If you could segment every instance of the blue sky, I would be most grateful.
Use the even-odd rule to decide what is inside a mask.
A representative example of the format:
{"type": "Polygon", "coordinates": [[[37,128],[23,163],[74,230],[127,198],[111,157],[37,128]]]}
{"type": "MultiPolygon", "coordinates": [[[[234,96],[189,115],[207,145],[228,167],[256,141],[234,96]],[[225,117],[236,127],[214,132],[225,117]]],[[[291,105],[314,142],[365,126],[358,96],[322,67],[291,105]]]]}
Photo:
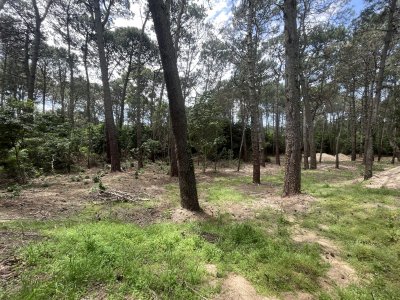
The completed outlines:
{"type": "Polygon", "coordinates": [[[353,7],[355,11],[356,15],[357,16],[358,16],[362,9],[364,5],[364,1],[362,0],[351,0],[350,3],[353,7]]]}

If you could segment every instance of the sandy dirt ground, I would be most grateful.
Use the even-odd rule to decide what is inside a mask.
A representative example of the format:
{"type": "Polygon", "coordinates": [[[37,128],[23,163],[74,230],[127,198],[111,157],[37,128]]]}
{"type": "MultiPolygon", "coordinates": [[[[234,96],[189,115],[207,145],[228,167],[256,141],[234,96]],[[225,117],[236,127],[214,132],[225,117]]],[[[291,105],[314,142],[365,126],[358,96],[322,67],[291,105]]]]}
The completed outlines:
{"type": "Polygon", "coordinates": [[[366,187],[375,188],[385,188],[396,189],[400,189],[400,166],[393,168],[379,173],[375,175],[366,183],[366,187]]]}
{"type": "MultiPolygon", "coordinates": [[[[98,170],[89,170],[77,175],[53,175],[33,180],[29,185],[23,188],[19,196],[14,197],[5,189],[0,189],[0,225],[10,221],[27,220],[41,220],[60,219],[75,215],[80,211],[99,200],[94,189],[93,177],[100,176],[103,184],[112,190],[124,192],[133,197],[151,199],[151,205],[139,205],[137,209],[131,210],[122,209],[116,213],[120,219],[141,225],[168,220],[176,222],[184,222],[192,220],[203,220],[214,217],[221,213],[227,213],[237,220],[254,219],[261,209],[268,208],[282,212],[289,222],[293,223],[293,240],[300,243],[318,243],[323,250],[322,258],[331,266],[325,277],[320,279],[320,284],[328,290],[336,286],[345,286],[358,281],[356,271],[340,257],[340,249],[329,240],[296,225],[297,218],[306,212],[316,199],[305,194],[283,199],[280,195],[280,189],[269,183],[259,185],[243,184],[235,187],[240,191],[251,196],[254,200],[236,203],[221,207],[200,200],[204,211],[200,213],[195,213],[179,208],[179,204],[170,201],[165,201],[168,185],[177,185],[177,179],[168,177],[165,170],[158,165],[150,165],[136,178],[134,169],[112,174],[98,170]]],[[[28,231],[23,232],[2,230],[0,226],[0,283],[8,281],[18,275],[13,268],[19,261],[14,253],[15,249],[30,241],[42,238],[37,233],[28,231]]],[[[244,277],[233,273],[228,275],[220,282],[222,290],[216,299],[247,300],[276,299],[259,296],[254,288],[244,277]]],[[[373,177],[367,186],[377,188],[381,187],[400,188],[400,166],[380,173],[373,177]]],[[[253,168],[246,164],[239,173],[231,169],[219,169],[217,173],[210,171],[205,173],[197,172],[196,176],[199,183],[212,181],[222,177],[250,176],[253,168]]],[[[280,296],[284,299],[313,299],[312,295],[305,293],[288,293],[280,296]]],[[[277,174],[281,171],[280,167],[269,163],[266,168],[262,168],[262,174],[277,174]]],[[[215,266],[209,266],[210,277],[216,282],[216,271],[215,266]]],[[[321,164],[318,169],[329,170],[335,166],[331,163],[321,164]]],[[[334,162],[334,156],[323,155],[323,161],[334,162]]],[[[94,214],[93,218],[102,217],[94,214]]]]}

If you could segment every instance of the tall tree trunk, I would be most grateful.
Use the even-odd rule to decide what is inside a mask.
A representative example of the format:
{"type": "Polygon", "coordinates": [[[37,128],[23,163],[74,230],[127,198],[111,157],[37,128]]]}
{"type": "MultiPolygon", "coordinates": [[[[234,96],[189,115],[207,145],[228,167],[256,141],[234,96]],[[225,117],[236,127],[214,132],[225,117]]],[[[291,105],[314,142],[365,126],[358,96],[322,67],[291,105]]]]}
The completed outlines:
{"type": "Polygon", "coordinates": [[[47,66],[44,66],[42,70],[41,70],[43,78],[43,82],[42,99],[42,108],[44,114],[45,112],[46,99],[47,89],[47,66]]]}
{"type": "Polygon", "coordinates": [[[75,65],[74,58],[71,47],[72,42],[70,32],[70,17],[71,19],[70,10],[70,2],[68,2],[68,4],[66,8],[66,24],[67,42],[68,64],[70,75],[69,97],[68,112],[68,118],[70,122],[70,124],[74,125],[74,120],[75,100],[75,86],[74,69],[75,65]]]}
{"type": "Polygon", "coordinates": [[[350,123],[351,139],[351,160],[354,161],[356,160],[357,137],[357,126],[356,121],[357,123],[356,112],[356,104],[355,106],[356,101],[355,96],[356,89],[355,82],[356,84],[356,80],[353,76],[352,93],[350,109],[350,117],[351,125],[350,123]]]}
{"type": "Polygon", "coordinates": [[[31,0],[34,9],[35,21],[34,36],[33,45],[30,68],[28,74],[30,75],[27,77],[28,89],[28,99],[34,100],[35,83],[36,79],[37,63],[39,58],[39,54],[41,39],[41,25],[48,13],[49,9],[53,2],[53,0],[48,0],[45,6],[45,10],[42,16],[40,16],[39,8],[38,8],[36,0],[31,0]]]}
{"type": "Polygon", "coordinates": [[[243,121],[243,125],[241,141],[239,150],[238,159],[237,172],[241,171],[240,170],[241,160],[241,155],[243,147],[245,144],[245,138],[246,126],[247,122],[243,121]]]}
{"type": "Polygon", "coordinates": [[[320,148],[319,163],[323,162],[322,161],[323,146],[325,131],[326,123],[326,119],[324,115],[324,117],[322,131],[320,144],[320,148]]]}
{"type": "MultiPolygon", "coordinates": [[[[171,177],[178,177],[179,173],[178,169],[178,165],[176,149],[176,143],[174,135],[172,131],[172,124],[170,123],[169,146],[170,167],[170,171],[169,173],[171,177]]],[[[186,4],[187,4],[186,0],[182,0],[180,3],[179,13],[176,19],[176,30],[173,42],[175,50],[178,57],[179,51],[179,42],[181,33],[182,25],[182,18],[185,11],[186,4]]],[[[169,11],[170,7],[167,7],[168,16],[169,18],[169,11]]],[[[185,102],[185,95],[183,95],[184,100],[185,102]]]]}
{"type": "Polygon", "coordinates": [[[335,154],[335,168],[339,169],[339,147],[340,139],[342,128],[342,124],[340,120],[340,118],[337,119],[338,125],[338,132],[336,137],[335,154]]]}
{"type": "Polygon", "coordinates": [[[173,43],[170,29],[170,25],[168,17],[168,12],[162,0],[149,0],[149,8],[151,12],[157,37],[168,95],[171,121],[174,136],[175,136],[177,155],[179,167],[179,183],[182,207],[194,211],[200,210],[197,194],[196,182],[193,163],[189,147],[187,141],[188,137],[187,126],[187,121],[185,107],[177,65],[176,50],[173,43]]]}
{"type": "Polygon", "coordinates": [[[258,99],[256,95],[255,86],[255,71],[256,47],[254,44],[254,39],[253,35],[255,19],[255,9],[253,4],[253,0],[248,0],[247,17],[247,71],[247,79],[249,102],[250,106],[251,124],[252,157],[253,161],[253,183],[260,184],[260,165],[259,124],[259,110],[258,99]]]}
{"type": "MultiPolygon", "coordinates": [[[[39,56],[39,52],[41,39],[41,29],[40,31],[41,24],[39,12],[35,10],[35,23],[34,36],[32,53],[29,73],[28,82],[28,99],[32,100],[36,100],[34,98],[35,85],[36,77],[37,64],[39,56]]],[[[37,1],[33,0],[31,1],[35,2],[37,1]]]]}
{"type": "Polygon", "coordinates": [[[297,0],[284,0],[284,8],[285,56],[286,63],[285,72],[286,112],[286,143],[285,158],[286,156],[285,169],[284,195],[288,196],[301,193],[301,137],[300,130],[301,126],[300,115],[300,107],[299,72],[299,40],[296,21],[297,15],[297,0]]]}
{"type": "Polygon", "coordinates": [[[85,72],[86,82],[86,115],[88,130],[88,145],[87,164],[87,168],[90,169],[91,167],[91,155],[93,146],[92,145],[92,134],[93,136],[91,122],[92,122],[91,113],[92,115],[91,106],[91,96],[90,83],[88,63],[88,49],[89,37],[89,33],[86,33],[85,38],[85,43],[83,49],[83,60],[85,72]]]}
{"type": "Polygon", "coordinates": [[[384,42],[383,47],[380,58],[379,65],[378,73],[376,77],[376,85],[374,98],[371,104],[373,106],[372,109],[371,121],[367,125],[367,133],[369,134],[368,141],[368,149],[366,153],[366,161],[364,173],[364,179],[368,179],[372,177],[372,168],[374,155],[373,150],[373,132],[377,117],[379,105],[381,98],[381,93],[383,88],[384,72],[388,53],[395,29],[394,14],[396,11],[397,0],[390,0],[388,10],[388,18],[387,29],[384,38],[384,42]]]}
{"type": "MultiPolygon", "coordinates": [[[[305,109],[304,107],[303,114],[303,159],[304,169],[309,169],[309,159],[308,159],[310,154],[309,145],[308,135],[309,135],[307,123],[306,112],[305,114],[305,109]]],[[[304,101],[304,96],[303,98],[303,103],[304,101]]]]}
{"type": "Polygon", "coordinates": [[[280,166],[280,142],[279,135],[280,121],[279,102],[279,75],[277,76],[276,85],[275,105],[275,129],[274,134],[275,154],[275,163],[280,166]]]}
{"type": "Polygon", "coordinates": [[[97,42],[100,64],[103,89],[105,120],[106,134],[108,142],[110,152],[111,164],[111,171],[113,172],[121,170],[120,163],[120,156],[118,142],[118,136],[115,125],[112,106],[111,93],[109,84],[108,67],[105,53],[104,44],[104,30],[103,25],[101,19],[101,13],[100,9],[99,0],[93,0],[94,19],[97,42]]]}
{"type": "Polygon", "coordinates": [[[137,103],[136,112],[136,134],[138,153],[138,163],[137,168],[140,169],[144,166],[143,160],[144,160],[143,156],[142,141],[142,98],[141,100],[143,90],[142,77],[143,64],[142,59],[143,46],[143,42],[144,33],[147,21],[149,17],[149,13],[147,13],[141,29],[139,44],[137,56],[136,82],[136,89],[135,98],[137,103]]]}
{"type": "Polygon", "coordinates": [[[2,76],[1,91],[1,95],[0,106],[3,107],[5,98],[5,92],[7,84],[7,80],[8,76],[7,76],[8,58],[8,53],[7,49],[4,49],[3,58],[3,69],[2,76]]]}
{"type": "Polygon", "coordinates": [[[308,83],[302,71],[300,77],[301,91],[302,91],[304,107],[304,133],[303,131],[304,137],[304,148],[305,152],[304,163],[304,169],[317,169],[316,154],[316,149],[314,131],[314,121],[312,116],[311,109],[308,83]]]}
{"type": "Polygon", "coordinates": [[[260,157],[259,155],[260,164],[263,168],[264,167],[266,166],[265,161],[266,161],[265,154],[264,143],[265,145],[265,132],[263,126],[262,112],[260,115],[259,135],[259,149],[260,157]]]}

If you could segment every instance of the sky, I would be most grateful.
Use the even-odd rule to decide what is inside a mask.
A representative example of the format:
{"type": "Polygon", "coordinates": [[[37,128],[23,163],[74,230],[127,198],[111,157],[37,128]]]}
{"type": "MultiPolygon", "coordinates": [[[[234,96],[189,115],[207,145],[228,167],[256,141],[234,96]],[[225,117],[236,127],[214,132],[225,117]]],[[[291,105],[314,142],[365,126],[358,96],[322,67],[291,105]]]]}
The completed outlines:
{"type": "MultiPolygon", "coordinates": [[[[241,0],[191,0],[201,5],[203,5],[206,9],[206,21],[212,24],[217,29],[222,27],[232,16],[232,8],[241,0]]],[[[113,26],[118,27],[122,27],[131,26],[141,28],[143,22],[144,14],[144,10],[147,4],[147,0],[140,0],[131,5],[131,10],[134,14],[134,17],[128,20],[125,18],[117,18],[114,22],[113,26]]],[[[348,6],[354,9],[355,16],[359,15],[364,5],[364,0],[349,0],[348,6]]],[[[152,21],[150,19],[146,28],[148,28],[152,25],[152,21]]]]}

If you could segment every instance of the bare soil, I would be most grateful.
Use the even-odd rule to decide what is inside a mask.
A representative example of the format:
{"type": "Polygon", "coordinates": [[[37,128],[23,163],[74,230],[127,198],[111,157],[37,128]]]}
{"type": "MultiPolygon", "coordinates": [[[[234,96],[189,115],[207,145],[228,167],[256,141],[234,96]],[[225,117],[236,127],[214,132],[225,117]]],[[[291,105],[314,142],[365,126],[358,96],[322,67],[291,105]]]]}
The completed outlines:
{"type": "Polygon", "coordinates": [[[381,172],[375,175],[366,183],[366,187],[373,188],[385,188],[396,189],[400,189],[400,166],[397,167],[381,172]]]}
{"type": "Polygon", "coordinates": [[[316,243],[320,245],[323,250],[324,254],[321,254],[322,259],[330,265],[330,267],[325,277],[320,279],[321,286],[328,290],[333,288],[337,286],[341,287],[345,287],[353,283],[358,282],[358,278],[355,270],[347,263],[340,258],[340,251],[339,247],[330,240],[320,236],[314,232],[306,229],[295,226],[293,238],[296,242],[303,243],[316,243]]]}

